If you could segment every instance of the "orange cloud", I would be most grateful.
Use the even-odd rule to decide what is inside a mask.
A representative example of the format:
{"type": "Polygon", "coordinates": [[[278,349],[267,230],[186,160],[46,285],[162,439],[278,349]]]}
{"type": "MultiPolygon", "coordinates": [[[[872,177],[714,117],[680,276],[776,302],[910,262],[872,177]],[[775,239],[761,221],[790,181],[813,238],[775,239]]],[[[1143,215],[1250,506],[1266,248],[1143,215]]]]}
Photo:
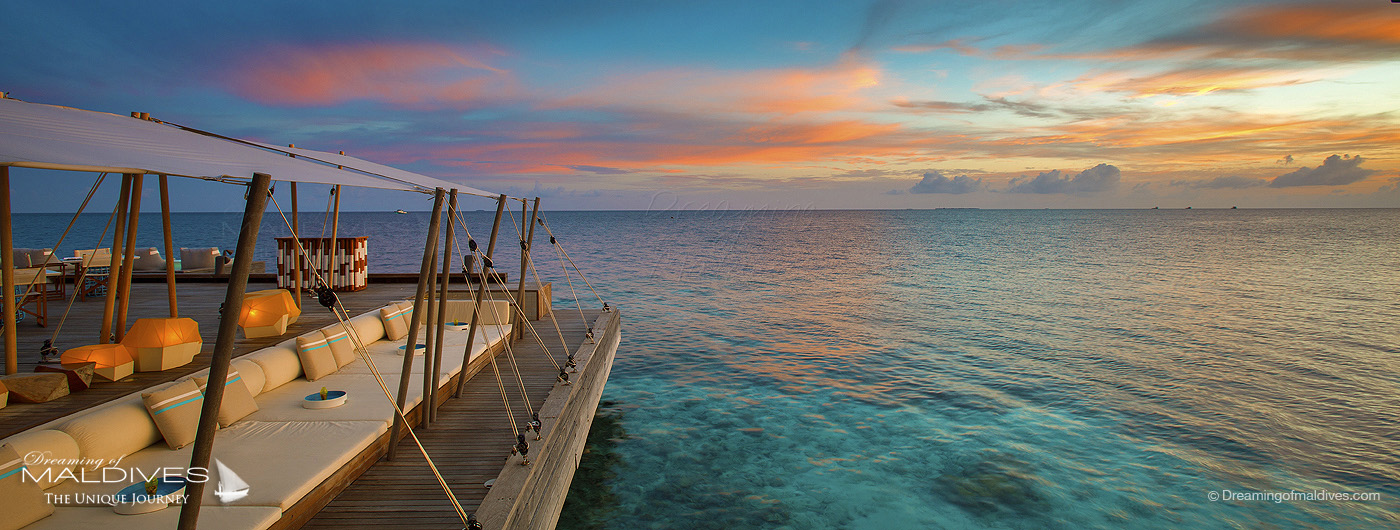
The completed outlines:
{"type": "Polygon", "coordinates": [[[847,56],[834,65],[817,68],[788,68],[745,71],[727,71],[708,69],[671,69],[613,76],[597,86],[552,102],[547,107],[628,107],[687,112],[758,113],[788,115],[809,112],[826,112],[858,109],[868,105],[861,91],[880,85],[882,78],[882,70],[855,57],[847,56]]]}
{"type": "Polygon", "coordinates": [[[1231,30],[1259,36],[1286,39],[1304,38],[1337,42],[1395,45],[1400,44],[1400,11],[1393,6],[1382,5],[1356,6],[1329,5],[1325,7],[1309,6],[1288,6],[1242,10],[1223,21],[1221,25],[1231,30]]]}
{"type": "Polygon", "coordinates": [[[1199,69],[1184,69],[1142,76],[1134,76],[1121,72],[1109,72],[1082,77],[1073,83],[1079,88],[1094,91],[1128,92],[1140,97],[1159,95],[1172,95],[1181,96],[1202,95],[1219,91],[1234,91],[1311,82],[1326,78],[1315,71],[1282,71],[1248,68],[1203,68],[1199,69]]]}
{"type": "Polygon", "coordinates": [[[435,103],[459,103],[487,99],[499,99],[502,90],[513,83],[510,73],[485,63],[480,57],[499,53],[490,51],[469,51],[437,44],[415,43],[359,44],[304,47],[278,47],[262,51],[246,60],[226,77],[238,95],[264,103],[299,106],[326,106],[357,100],[375,100],[410,106],[435,103]]]}

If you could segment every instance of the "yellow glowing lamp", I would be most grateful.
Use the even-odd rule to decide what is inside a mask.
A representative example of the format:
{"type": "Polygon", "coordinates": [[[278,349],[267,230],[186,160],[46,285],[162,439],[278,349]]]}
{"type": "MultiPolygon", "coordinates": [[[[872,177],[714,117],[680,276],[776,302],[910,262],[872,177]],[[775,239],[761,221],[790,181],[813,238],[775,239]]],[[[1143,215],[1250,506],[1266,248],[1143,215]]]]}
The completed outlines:
{"type": "Polygon", "coordinates": [[[301,313],[289,291],[284,289],[275,289],[246,293],[239,318],[239,325],[243,328],[245,337],[252,338],[282,335],[289,325],[296,322],[301,313]]]}
{"type": "Polygon", "coordinates": [[[121,343],[83,346],[67,350],[61,356],[61,363],[95,363],[95,374],[111,381],[116,381],[134,374],[134,360],[128,348],[121,343]]]}
{"type": "Polygon", "coordinates": [[[197,322],[189,318],[146,318],[137,320],[123,338],[122,342],[130,351],[135,360],[135,370],[139,372],[161,371],[185,365],[192,361],[193,357],[199,353],[203,344],[197,322]]]}

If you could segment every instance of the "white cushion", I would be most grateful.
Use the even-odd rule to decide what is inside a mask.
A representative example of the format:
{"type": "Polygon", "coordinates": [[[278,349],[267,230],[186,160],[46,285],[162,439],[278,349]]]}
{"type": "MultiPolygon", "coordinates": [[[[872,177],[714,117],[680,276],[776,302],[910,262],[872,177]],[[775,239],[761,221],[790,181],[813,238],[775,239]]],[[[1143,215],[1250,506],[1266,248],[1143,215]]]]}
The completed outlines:
{"type": "Polygon", "coordinates": [[[76,441],[86,469],[94,469],[147,447],[161,440],[161,435],[147,411],[140,393],[118,399],[118,403],[113,406],[79,415],[60,425],[58,429],[68,434],[76,441]]]}
{"type": "Polygon", "coordinates": [[[265,384],[265,375],[260,365],[253,361],[245,358],[240,358],[232,361],[231,367],[241,375],[251,395],[255,397],[261,393],[265,384]]]}
{"type": "Polygon", "coordinates": [[[39,479],[38,483],[41,488],[47,489],[59,484],[66,480],[63,472],[74,469],[80,457],[80,452],[77,442],[68,434],[59,430],[45,429],[28,431],[8,438],[3,442],[12,446],[26,462],[31,476],[39,479]],[[29,455],[38,455],[36,458],[29,455]]]}
{"type": "Polygon", "coordinates": [[[258,364],[262,370],[264,378],[263,392],[273,389],[302,376],[302,368],[300,359],[293,346],[288,348],[287,344],[295,341],[285,341],[276,345],[268,347],[242,357],[258,364]]]}

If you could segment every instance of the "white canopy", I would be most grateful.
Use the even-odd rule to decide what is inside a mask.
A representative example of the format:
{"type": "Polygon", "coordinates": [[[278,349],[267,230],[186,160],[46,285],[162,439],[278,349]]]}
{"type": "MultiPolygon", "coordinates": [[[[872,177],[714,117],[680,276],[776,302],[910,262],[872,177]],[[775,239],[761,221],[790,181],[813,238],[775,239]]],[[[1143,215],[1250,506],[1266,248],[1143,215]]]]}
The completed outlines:
{"type": "Polygon", "coordinates": [[[438,187],[491,197],[496,196],[483,191],[345,156],[305,150],[307,158],[347,167],[341,168],[266,150],[259,146],[289,153],[292,149],[223,138],[156,122],[111,114],[0,98],[0,165],[36,168],[119,173],[147,173],[213,179],[249,179],[254,172],[270,174],[274,180],[363,187],[431,193],[438,187]],[[344,164],[330,159],[344,159],[344,164]]]}
{"type": "Polygon", "coordinates": [[[392,180],[400,181],[433,188],[440,187],[447,190],[456,189],[459,193],[475,195],[494,199],[500,195],[463,185],[426,176],[346,155],[293,147],[284,147],[252,141],[248,142],[264,148],[295,155],[300,158],[304,158],[353,169],[392,180]]]}

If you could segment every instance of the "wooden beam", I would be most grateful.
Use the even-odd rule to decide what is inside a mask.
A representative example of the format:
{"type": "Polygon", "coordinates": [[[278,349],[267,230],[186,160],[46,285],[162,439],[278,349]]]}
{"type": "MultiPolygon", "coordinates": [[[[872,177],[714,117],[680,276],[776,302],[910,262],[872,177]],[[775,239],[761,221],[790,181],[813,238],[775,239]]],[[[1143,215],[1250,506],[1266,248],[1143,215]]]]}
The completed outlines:
{"type": "Polygon", "coordinates": [[[15,288],[11,200],[11,194],[9,176],[9,166],[0,166],[0,274],[3,278],[4,293],[3,310],[3,325],[6,363],[5,370],[7,376],[18,372],[17,333],[15,288]]]}
{"type": "Polygon", "coordinates": [[[178,318],[179,315],[175,279],[175,250],[173,246],[173,239],[168,188],[166,175],[158,175],[162,217],[162,224],[166,257],[165,263],[166,267],[166,280],[168,291],[169,314],[171,318],[178,318]]]}
{"type": "Polygon", "coordinates": [[[116,224],[109,256],[109,271],[106,283],[107,291],[104,300],[104,308],[102,324],[100,331],[99,344],[106,344],[111,341],[112,331],[112,324],[118,293],[118,280],[120,276],[122,248],[126,227],[127,207],[129,203],[133,174],[123,174],[121,191],[120,192],[116,217],[116,224]]]}
{"type": "Polygon", "coordinates": [[[436,341],[432,350],[433,364],[431,392],[424,395],[430,398],[426,401],[430,406],[426,409],[424,415],[433,421],[437,420],[437,407],[438,387],[437,382],[440,376],[442,352],[446,320],[445,315],[446,305],[448,298],[454,243],[453,224],[452,220],[457,208],[457,189],[449,191],[449,201],[446,215],[448,221],[445,228],[444,247],[442,256],[441,289],[436,317],[436,341]]]}
{"type": "Polygon", "coordinates": [[[126,240],[122,264],[122,272],[120,280],[120,297],[117,303],[115,330],[116,342],[121,342],[127,329],[126,323],[129,307],[132,274],[134,267],[134,251],[140,215],[140,206],[143,187],[143,174],[133,175],[129,207],[126,240]]]}
{"type": "MultiPolygon", "coordinates": [[[[225,294],[224,309],[217,333],[196,439],[193,446],[189,469],[199,468],[208,471],[212,453],[218,414],[232,357],[238,318],[244,298],[258,232],[267,201],[270,175],[254,172],[245,208],[242,224],[225,294]]],[[[178,526],[179,530],[196,530],[202,497],[207,482],[190,482],[186,486],[190,501],[182,506],[178,526]]]]}
{"type": "MultiPolygon", "coordinates": [[[[405,356],[402,367],[397,397],[398,408],[402,411],[406,405],[414,350],[417,338],[417,328],[422,322],[422,305],[431,268],[431,262],[435,254],[434,249],[439,230],[438,224],[446,191],[439,187],[435,194],[433,211],[430,217],[428,235],[419,275],[419,279],[414,300],[414,306],[405,347],[405,356]]],[[[397,442],[400,438],[400,433],[404,425],[402,417],[396,414],[392,425],[390,443],[385,459],[392,461],[395,455],[397,442]]]]}
{"type": "MultiPolygon", "coordinates": [[[[484,300],[485,293],[490,287],[488,280],[493,273],[494,267],[486,265],[493,253],[508,196],[502,193],[498,198],[498,203],[488,247],[482,265],[482,277],[475,294],[475,298],[468,333],[468,338],[463,355],[463,367],[469,363],[471,353],[477,334],[477,327],[480,320],[480,308],[484,300]]],[[[453,394],[457,397],[461,397],[464,385],[460,381],[453,394]]]]}
{"type": "MultiPolygon", "coordinates": [[[[436,252],[440,230],[434,233],[432,245],[429,247],[433,254],[429,267],[428,287],[423,302],[426,312],[423,322],[425,331],[423,362],[423,394],[425,398],[430,397],[435,381],[429,374],[435,373],[434,358],[434,349],[437,329],[435,325],[437,309],[435,302],[436,286],[438,280],[436,252]]],[[[425,429],[429,427],[431,422],[431,417],[426,412],[421,415],[418,425],[425,429]]],[[[440,227],[442,214],[438,213],[438,223],[440,227]]]]}
{"type": "Polygon", "coordinates": [[[328,287],[334,288],[336,273],[338,269],[338,254],[337,250],[338,226],[338,221],[340,213],[341,185],[335,185],[333,189],[334,201],[332,218],[331,237],[329,248],[330,250],[330,269],[325,279],[328,287]]]}
{"type": "Polygon", "coordinates": [[[302,264],[303,258],[301,252],[297,183],[292,181],[290,187],[292,218],[292,236],[295,240],[293,256],[293,270],[292,274],[293,284],[293,297],[298,308],[302,306],[302,264]]]}
{"type": "MultiPolygon", "coordinates": [[[[516,314],[522,323],[529,318],[525,315],[524,298],[526,280],[530,257],[530,250],[532,246],[534,229],[539,211],[540,197],[535,197],[533,207],[533,213],[529,219],[529,224],[521,244],[521,270],[518,285],[516,300],[517,310],[516,314]]],[[[517,329],[519,336],[524,337],[524,330],[517,329]]],[[[524,325],[517,325],[516,328],[522,328],[524,325]]],[[[523,213],[522,221],[526,220],[523,213]]]]}

